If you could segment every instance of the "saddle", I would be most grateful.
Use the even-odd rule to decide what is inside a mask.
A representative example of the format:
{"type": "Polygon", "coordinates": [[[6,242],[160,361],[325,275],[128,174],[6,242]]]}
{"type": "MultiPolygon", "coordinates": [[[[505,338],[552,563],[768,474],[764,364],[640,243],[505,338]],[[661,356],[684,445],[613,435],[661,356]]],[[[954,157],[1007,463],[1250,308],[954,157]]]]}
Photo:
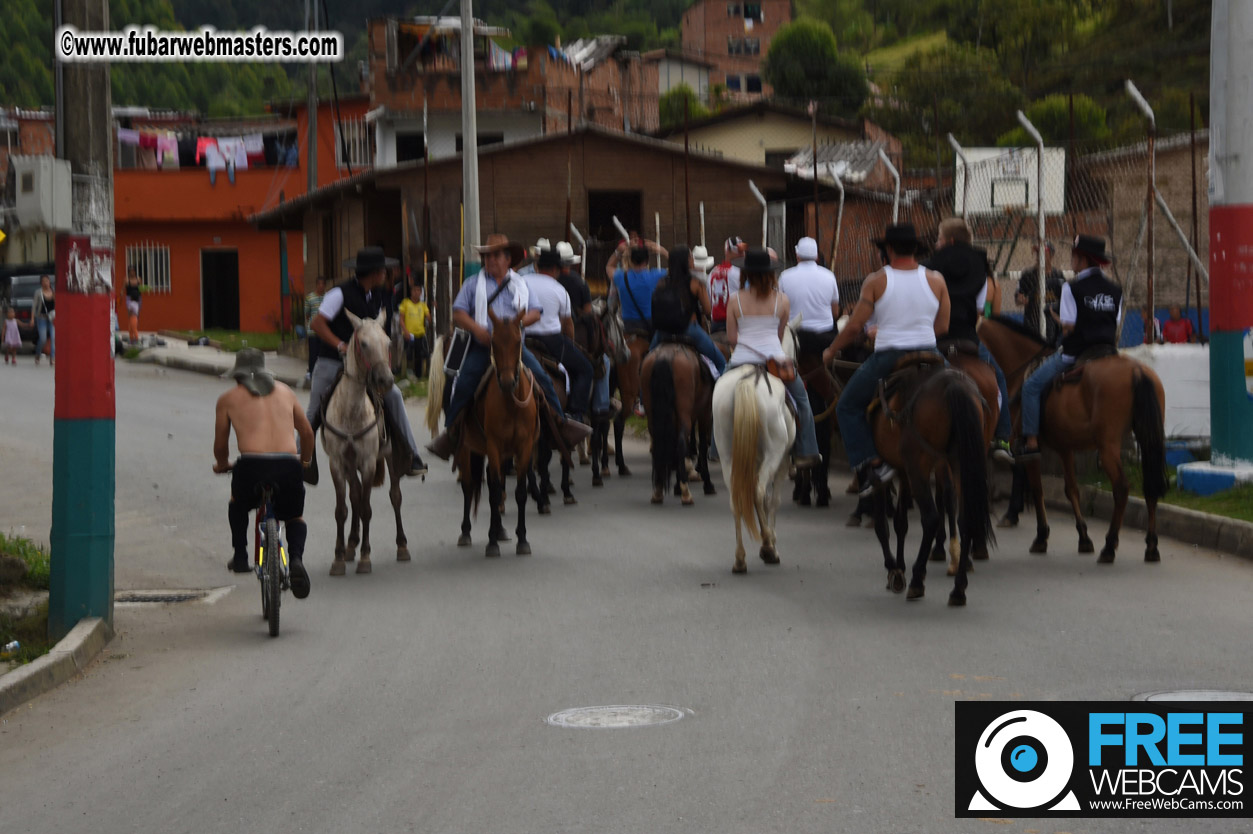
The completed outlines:
{"type": "MultiPolygon", "coordinates": [[[[764,378],[768,391],[772,391],[770,377],[783,381],[777,374],[770,370],[768,364],[754,364],[749,366],[752,370],[751,378],[755,384],[764,378]]],[[[795,423],[799,420],[799,415],[795,403],[792,399],[790,394],[784,389],[784,402],[795,423]]]]}
{"type": "Polygon", "coordinates": [[[1076,383],[1081,380],[1087,365],[1097,360],[1119,355],[1117,348],[1111,345],[1097,345],[1090,348],[1078,357],[1074,366],[1057,377],[1052,385],[1052,389],[1057,389],[1063,386],[1076,383]]]}
{"type": "Polygon", "coordinates": [[[945,361],[943,357],[929,351],[916,351],[902,355],[889,375],[879,381],[877,398],[873,399],[867,408],[867,417],[871,418],[877,409],[881,409],[889,420],[900,421],[901,413],[893,411],[890,407],[890,402],[899,394],[906,403],[910,403],[922,382],[935,373],[945,368],[945,361]]]}
{"type": "Polygon", "coordinates": [[[951,339],[945,338],[937,341],[937,346],[940,352],[946,357],[950,357],[959,354],[969,355],[977,357],[979,354],[979,346],[976,342],[966,339],[955,338],[951,339]]]}
{"type": "Polygon", "coordinates": [[[702,377],[707,384],[712,386],[714,382],[712,374],[704,358],[694,343],[683,334],[673,334],[661,332],[658,349],[666,345],[674,345],[692,352],[696,359],[702,377]]]}
{"type": "Polygon", "coordinates": [[[538,360],[547,373],[554,379],[564,379],[569,383],[569,377],[565,370],[560,364],[557,358],[552,356],[547,350],[543,342],[532,337],[527,337],[524,344],[538,360]]]}

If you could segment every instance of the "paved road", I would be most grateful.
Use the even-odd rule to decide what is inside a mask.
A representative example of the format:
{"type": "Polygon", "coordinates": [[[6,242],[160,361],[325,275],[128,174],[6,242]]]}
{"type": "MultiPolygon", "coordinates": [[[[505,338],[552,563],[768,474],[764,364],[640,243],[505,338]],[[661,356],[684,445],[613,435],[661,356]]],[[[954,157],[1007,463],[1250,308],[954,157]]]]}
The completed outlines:
{"type": "MultiPolygon", "coordinates": [[[[447,472],[407,484],[405,512],[414,560],[397,565],[379,545],[373,575],[329,579],[332,492],[324,485],[309,495],[312,596],[285,605],[281,638],[270,640],[259,617],[256,583],[227,573],[226,481],[210,474],[211,405],[222,384],[204,377],[120,363],[118,375],[118,588],[239,586],[217,603],[117,609],[118,638],[84,677],[4,717],[0,730],[0,832],[268,831],[273,832],[997,832],[1234,831],[1242,822],[953,820],[953,705],[957,699],[1124,699],[1144,691],[1180,687],[1250,688],[1247,631],[1253,565],[1167,541],[1157,567],[1140,562],[1139,534],[1127,534],[1118,565],[1102,568],[1075,553],[1072,528],[1060,519],[1052,555],[1029,557],[1027,531],[1004,532],[992,559],[973,576],[968,609],[946,608],[947,581],[934,575],[927,599],[911,604],[886,592],[872,532],[843,528],[847,497],[828,510],[782,508],[780,568],[752,562],[745,578],[730,575],[734,538],[723,493],[692,508],[648,505],[648,487],[640,475],[593,491],[581,469],[578,505],[532,521],[533,557],[484,560],[480,524],[471,550],[455,547],[461,501],[447,472]],[[629,730],[570,730],[546,726],[544,717],[563,708],[605,704],[669,704],[693,711],[673,725],[629,730]]],[[[5,462],[0,525],[43,536],[49,522],[52,386],[46,367],[3,370],[0,452],[5,462]]],[[[628,447],[637,473],[646,470],[642,443],[628,447]]],[[[383,513],[376,542],[390,538],[391,520],[383,513]]]]}

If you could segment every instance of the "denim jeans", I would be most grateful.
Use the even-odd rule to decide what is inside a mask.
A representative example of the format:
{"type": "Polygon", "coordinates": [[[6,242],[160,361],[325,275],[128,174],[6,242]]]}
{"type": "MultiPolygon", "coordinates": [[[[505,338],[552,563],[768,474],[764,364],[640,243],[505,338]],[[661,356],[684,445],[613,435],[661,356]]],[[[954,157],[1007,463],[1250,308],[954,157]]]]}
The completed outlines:
{"type": "Polygon", "coordinates": [[[51,339],[50,358],[55,361],[55,326],[54,322],[46,318],[40,318],[36,319],[37,337],[36,357],[42,356],[44,344],[51,339]]]}
{"type": "Polygon", "coordinates": [[[594,381],[591,405],[592,413],[606,413],[610,407],[610,379],[611,361],[608,355],[603,355],[601,359],[604,371],[601,379],[594,381]]]}
{"type": "MultiPolygon", "coordinates": [[[[695,322],[691,322],[683,335],[695,346],[700,353],[710,359],[720,375],[726,372],[726,361],[709,335],[695,322]]],[[[657,330],[653,336],[650,346],[650,350],[655,349],[659,344],[664,334],[657,330]]]]}
{"type": "Polygon", "coordinates": [[[1022,434],[1024,438],[1038,436],[1041,417],[1040,409],[1042,396],[1054,379],[1066,370],[1073,366],[1073,360],[1068,363],[1060,351],[1047,358],[1043,363],[1023,384],[1021,395],[1022,423],[1022,434]]]}
{"type": "Polygon", "coordinates": [[[1000,408],[995,433],[995,439],[1008,441],[1012,434],[1012,426],[1010,414],[1010,407],[1006,380],[1001,368],[984,345],[979,344],[979,357],[991,366],[995,373],[1000,399],[1000,408]]]}
{"type": "MultiPolygon", "coordinates": [[[[446,411],[446,425],[450,425],[463,410],[472,403],[479,383],[491,367],[491,349],[472,340],[464,359],[446,411]]],[[[563,414],[553,385],[548,375],[539,362],[527,348],[523,347],[521,351],[523,363],[535,377],[554,415],[560,418],[563,414]]]]}
{"type": "MultiPolygon", "coordinates": [[[[853,375],[840,395],[836,410],[837,420],[850,464],[855,469],[874,458],[876,451],[871,427],[866,412],[877,391],[879,381],[891,373],[900,357],[914,351],[901,349],[877,350],[868,357],[853,375]]],[[[934,348],[920,349],[935,352],[934,348]]]]}

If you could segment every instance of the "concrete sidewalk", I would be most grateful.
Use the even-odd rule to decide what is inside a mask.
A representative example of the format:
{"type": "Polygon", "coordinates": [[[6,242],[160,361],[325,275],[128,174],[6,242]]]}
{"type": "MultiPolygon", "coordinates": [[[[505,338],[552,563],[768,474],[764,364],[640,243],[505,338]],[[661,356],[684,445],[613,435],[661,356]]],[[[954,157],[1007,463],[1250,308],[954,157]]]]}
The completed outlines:
{"type": "MultiPolygon", "coordinates": [[[[209,346],[189,345],[184,341],[163,337],[165,345],[146,348],[139,355],[136,361],[151,363],[178,369],[222,377],[233,368],[236,354],[209,346]]],[[[307,367],[305,360],[268,351],[265,355],[266,368],[273,372],[276,378],[294,389],[303,388],[307,367]]]]}

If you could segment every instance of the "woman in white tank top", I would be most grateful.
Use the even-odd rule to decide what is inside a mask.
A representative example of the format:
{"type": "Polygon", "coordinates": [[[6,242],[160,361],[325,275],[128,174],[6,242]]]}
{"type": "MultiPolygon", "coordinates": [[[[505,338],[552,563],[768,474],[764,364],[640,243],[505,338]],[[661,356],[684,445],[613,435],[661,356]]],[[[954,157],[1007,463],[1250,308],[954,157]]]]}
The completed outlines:
{"type": "MultiPolygon", "coordinates": [[[[782,266],[763,249],[750,249],[744,258],[733,262],[741,271],[741,289],[730,297],[727,306],[727,337],[734,350],[727,364],[728,369],[747,364],[764,365],[769,359],[785,357],[781,337],[787,324],[790,307],[788,299],[778,288],[778,271],[782,266]]],[[[798,376],[785,385],[796,404],[798,415],[797,438],[794,450],[795,465],[800,469],[816,466],[820,460],[811,406],[802,381],[798,376]]]]}

